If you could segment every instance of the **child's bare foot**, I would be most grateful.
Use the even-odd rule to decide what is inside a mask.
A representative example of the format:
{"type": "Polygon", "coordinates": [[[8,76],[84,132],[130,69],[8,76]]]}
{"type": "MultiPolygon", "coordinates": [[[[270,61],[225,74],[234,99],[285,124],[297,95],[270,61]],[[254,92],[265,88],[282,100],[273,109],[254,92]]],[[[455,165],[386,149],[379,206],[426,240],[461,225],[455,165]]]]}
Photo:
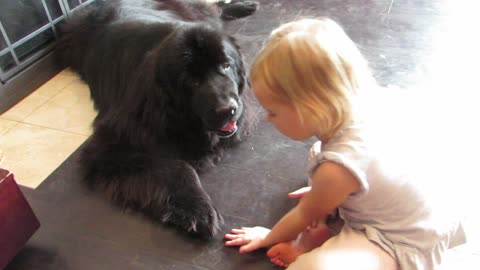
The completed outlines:
{"type": "Polygon", "coordinates": [[[306,252],[299,250],[300,247],[296,245],[295,241],[280,243],[274,246],[268,250],[267,254],[270,258],[270,261],[274,264],[283,267],[288,267],[289,264],[295,261],[297,257],[306,252]]]}
{"type": "Polygon", "coordinates": [[[280,243],[274,246],[268,250],[267,254],[270,258],[271,262],[279,266],[283,267],[287,267],[296,260],[297,257],[318,247],[324,243],[330,236],[328,227],[324,224],[320,224],[318,225],[313,225],[308,227],[305,231],[301,233],[297,239],[289,242],[280,243]]]}

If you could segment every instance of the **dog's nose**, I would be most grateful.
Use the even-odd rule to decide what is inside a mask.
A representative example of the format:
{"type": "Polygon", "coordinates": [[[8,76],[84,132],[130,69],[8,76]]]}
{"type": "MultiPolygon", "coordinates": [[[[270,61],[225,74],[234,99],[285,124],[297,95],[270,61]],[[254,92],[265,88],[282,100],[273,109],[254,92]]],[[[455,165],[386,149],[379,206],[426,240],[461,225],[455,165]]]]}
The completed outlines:
{"type": "Polygon", "coordinates": [[[224,108],[217,110],[217,114],[220,118],[225,119],[231,117],[235,115],[238,108],[239,107],[233,106],[229,106],[231,107],[224,108]]]}
{"type": "Polygon", "coordinates": [[[228,105],[220,108],[216,110],[216,113],[218,117],[222,119],[226,119],[230,118],[236,114],[238,109],[238,103],[233,100],[231,100],[228,105]]]}

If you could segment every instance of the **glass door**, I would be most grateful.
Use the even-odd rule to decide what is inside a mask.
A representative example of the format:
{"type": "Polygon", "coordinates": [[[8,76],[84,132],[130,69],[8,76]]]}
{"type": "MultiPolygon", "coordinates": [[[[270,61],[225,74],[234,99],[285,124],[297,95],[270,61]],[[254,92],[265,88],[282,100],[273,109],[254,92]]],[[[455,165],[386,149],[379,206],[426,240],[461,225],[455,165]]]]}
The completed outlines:
{"type": "Polygon", "coordinates": [[[63,20],[70,13],[80,6],[95,1],[93,0],[2,0],[0,12],[0,81],[4,83],[20,71],[52,49],[53,43],[57,37],[56,32],[57,24],[63,20]]]}

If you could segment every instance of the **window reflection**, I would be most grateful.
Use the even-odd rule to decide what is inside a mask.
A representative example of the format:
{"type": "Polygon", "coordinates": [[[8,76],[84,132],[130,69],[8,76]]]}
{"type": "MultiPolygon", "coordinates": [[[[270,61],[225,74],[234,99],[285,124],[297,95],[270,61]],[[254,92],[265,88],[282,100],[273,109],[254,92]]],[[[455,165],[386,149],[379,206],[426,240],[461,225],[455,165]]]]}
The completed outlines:
{"type": "Polygon", "coordinates": [[[41,1],[31,0],[9,0],[5,1],[2,1],[2,7],[0,10],[0,20],[2,23],[6,33],[12,44],[21,39],[27,36],[27,35],[40,28],[49,22],[42,3],[41,1]]]}

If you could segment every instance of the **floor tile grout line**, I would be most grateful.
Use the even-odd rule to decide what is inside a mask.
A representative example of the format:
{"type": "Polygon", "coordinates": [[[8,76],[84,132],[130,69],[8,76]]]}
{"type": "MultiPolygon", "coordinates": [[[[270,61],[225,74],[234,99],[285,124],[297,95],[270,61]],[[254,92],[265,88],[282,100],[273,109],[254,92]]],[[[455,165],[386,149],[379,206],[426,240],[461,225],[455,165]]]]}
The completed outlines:
{"type": "MultiPolygon", "coordinates": [[[[35,106],[33,110],[20,120],[8,119],[10,118],[2,117],[2,118],[7,120],[20,122],[22,123],[26,123],[25,120],[41,107],[51,100],[54,97],[64,90],[64,89],[75,81],[75,79],[74,79],[68,83],[64,86],[56,93],[54,95],[47,97],[47,99],[39,105],[35,106]]],[[[14,108],[19,105],[23,101],[32,95],[39,89],[47,83],[53,80],[55,80],[55,76],[42,85],[33,91],[33,92],[28,95],[21,101],[14,106],[9,109],[10,110],[14,108]]]]}
{"type": "MultiPolygon", "coordinates": [[[[78,135],[83,136],[88,138],[91,134],[88,135],[76,132],[69,131],[56,128],[41,125],[25,122],[19,122],[16,124],[24,124],[39,127],[48,129],[62,132],[67,133],[69,133],[73,135],[78,135]]],[[[9,132],[13,129],[11,129],[7,132],[9,132]]]]}
{"type": "Polygon", "coordinates": [[[14,122],[15,122],[15,124],[7,130],[4,133],[0,134],[0,139],[5,135],[18,126],[21,122],[14,120],[7,119],[3,118],[0,117],[0,119],[9,121],[14,122]]]}
{"type": "MultiPolygon", "coordinates": [[[[48,102],[52,100],[53,98],[57,96],[62,92],[70,85],[76,80],[74,79],[71,80],[71,81],[64,86],[58,91],[54,94],[48,97],[46,101],[41,105],[36,108],[26,117],[21,121],[23,121],[33,114],[38,108],[44,105],[48,102]]],[[[55,78],[55,77],[48,81],[49,82],[56,79],[55,78]]],[[[40,87],[36,89],[32,94],[40,88],[40,87]]]]}
{"type": "MultiPolygon", "coordinates": [[[[3,118],[5,119],[13,121],[23,122],[26,119],[35,111],[46,103],[49,99],[47,97],[47,99],[38,105],[36,106],[32,106],[32,108],[34,108],[31,112],[26,115],[19,120],[10,119],[8,118],[3,118]]],[[[31,93],[27,96],[21,101],[14,106],[10,108],[7,112],[10,110],[15,108],[15,107],[20,105],[21,103],[22,102],[33,94],[36,90],[35,91],[31,93]]]]}
{"type": "Polygon", "coordinates": [[[3,120],[15,122],[22,122],[20,121],[11,119],[3,117],[0,115],[0,119],[3,120]]]}
{"type": "MultiPolygon", "coordinates": [[[[46,104],[61,93],[61,92],[65,91],[65,89],[76,81],[75,77],[70,82],[65,85],[65,86],[61,87],[59,91],[53,95],[47,98],[43,103],[38,106],[23,119],[20,121],[7,119],[7,120],[19,122],[15,125],[16,126],[20,123],[35,126],[63,132],[67,133],[89,137],[91,135],[81,134],[83,133],[74,132],[57,128],[50,127],[32,123],[24,121],[27,119],[35,113],[38,109],[46,104]]],[[[10,128],[5,134],[11,131],[14,128],[10,128]]],[[[59,75],[59,76],[63,76],[68,77],[64,75],[59,75]]],[[[36,89],[39,90],[40,87],[36,89]]],[[[35,93],[36,90],[35,91],[31,94],[35,93]]]]}
{"type": "MultiPolygon", "coordinates": [[[[76,81],[77,81],[77,79],[77,78],[72,78],[72,80],[63,87],[56,93],[49,98],[49,100],[53,98],[54,97],[55,97],[65,90],[65,89],[76,81]]],[[[79,82],[80,80],[82,83],[86,83],[84,82],[80,79],[78,78],[79,82]]],[[[66,77],[68,76],[62,75],[66,77]]],[[[62,76],[61,74],[60,76],[62,76]]]]}
{"type": "MultiPolygon", "coordinates": [[[[47,98],[44,102],[37,106],[28,114],[19,122],[23,122],[22,123],[36,111],[41,107],[47,103],[49,101],[50,101],[53,96],[55,96],[55,95],[48,97],[47,98]]],[[[33,94],[41,87],[47,83],[51,81],[52,80],[49,80],[41,86],[36,89],[30,94],[25,98],[27,98],[29,97],[33,94]]],[[[59,91],[61,91],[65,88],[63,88],[59,91]]],[[[13,106],[12,108],[14,108],[13,106]]]]}

